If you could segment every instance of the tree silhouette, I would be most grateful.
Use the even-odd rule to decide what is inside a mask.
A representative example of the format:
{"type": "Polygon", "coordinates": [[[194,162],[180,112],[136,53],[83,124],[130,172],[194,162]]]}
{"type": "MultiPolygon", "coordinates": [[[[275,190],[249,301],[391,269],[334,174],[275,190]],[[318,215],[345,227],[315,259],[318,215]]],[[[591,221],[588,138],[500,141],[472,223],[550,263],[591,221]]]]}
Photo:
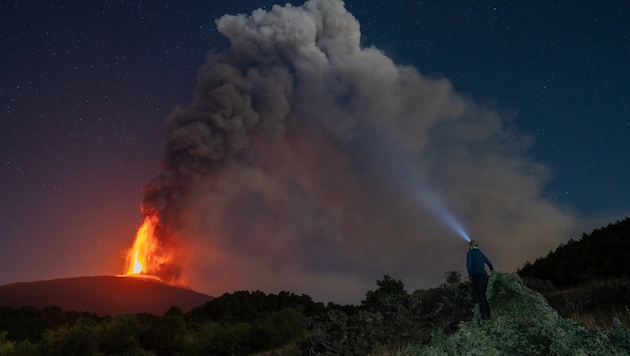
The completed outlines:
{"type": "Polygon", "coordinates": [[[446,281],[446,283],[450,285],[454,285],[459,284],[461,280],[463,275],[461,271],[457,270],[450,270],[452,271],[448,271],[444,274],[446,281]]]}
{"type": "Polygon", "coordinates": [[[408,295],[404,288],[404,285],[402,281],[394,279],[388,275],[384,275],[383,280],[377,280],[378,289],[374,291],[370,290],[366,292],[366,299],[361,301],[361,308],[371,310],[381,310],[385,311],[389,308],[387,306],[401,299],[408,297],[408,295]]]}

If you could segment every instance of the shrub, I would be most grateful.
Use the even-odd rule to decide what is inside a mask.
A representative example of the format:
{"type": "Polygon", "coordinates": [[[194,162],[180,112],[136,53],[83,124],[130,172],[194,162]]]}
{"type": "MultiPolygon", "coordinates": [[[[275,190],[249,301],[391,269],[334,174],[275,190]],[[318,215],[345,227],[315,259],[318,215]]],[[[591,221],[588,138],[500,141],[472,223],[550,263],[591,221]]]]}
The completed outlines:
{"type": "Polygon", "coordinates": [[[388,275],[384,275],[383,280],[377,280],[378,289],[374,291],[370,290],[366,292],[366,299],[361,301],[361,308],[365,310],[380,310],[384,312],[389,311],[389,306],[396,303],[400,300],[408,297],[408,295],[404,288],[404,285],[402,281],[394,279],[388,275]]]}
{"type": "Polygon", "coordinates": [[[251,335],[251,326],[247,323],[243,322],[235,323],[218,323],[210,322],[201,326],[194,334],[191,340],[187,341],[185,348],[192,354],[223,355],[241,355],[250,353],[251,335]]]}
{"type": "Polygon", "coordinates": [[[275,313],[266,319],[255,324],[252,331],[252,343],[255,350],[263,350],[279,346],[291,340],[302,337],[305,333],[308,322],[306,316],[292,308],[288,308],[275,313]]]}
{"type": "Polygon", "coordinates": [[[44,333],[44,338],[42,342],[42,348],[47,355],[93,355],[97,353],[100,341],[99,336],[98,325],[96,321],[89,319],[80,319],[77,323],[70,327],[63,327],[57,330],[46,330],[44,333]]]}
{"type": "Polygon", "coordinates": [[[124,314],[111,317],[102,323],[102,339],[100,349],[104,353],[109,355],[130,354],[139,348],[139,342],[137,338],[139,325],[137,317],[132,314],[124,314]]]}

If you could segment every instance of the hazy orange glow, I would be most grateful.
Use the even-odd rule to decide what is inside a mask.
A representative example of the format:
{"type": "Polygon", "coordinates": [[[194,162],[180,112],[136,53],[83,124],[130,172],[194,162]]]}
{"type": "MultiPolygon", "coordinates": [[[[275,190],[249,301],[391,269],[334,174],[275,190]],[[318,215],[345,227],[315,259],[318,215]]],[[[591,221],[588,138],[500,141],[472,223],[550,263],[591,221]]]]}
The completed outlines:
{"type": "Polygon", "coordinates": [[[142,225],[138,230],[133,247],[129,251],[127,258],[128,263],[125,275],[132,275],[145,274],[150,272],[151,264],[156,262],[154,254],[156,251],[158,246],[154,236],[154,231],[157,224],[157,218],[146,216],[142,225]]]}

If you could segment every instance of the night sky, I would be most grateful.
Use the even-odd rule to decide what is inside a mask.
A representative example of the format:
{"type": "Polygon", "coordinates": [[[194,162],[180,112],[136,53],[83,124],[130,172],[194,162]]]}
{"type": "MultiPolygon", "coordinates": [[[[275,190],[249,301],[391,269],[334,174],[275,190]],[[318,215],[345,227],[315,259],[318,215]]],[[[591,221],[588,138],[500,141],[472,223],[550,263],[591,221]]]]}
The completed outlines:
{"type": "Polygon", "coordinates": [[[208,89],[211,64],[220,61],[261,74],[266,80],[253,81],[253,106],[280,110],[280,124],[262,115],[244,148],[218,160],[186,184],[193,193],[179,200],[177,240],[182,247],[182,284],[211,295],[245,289],[275,293],[282,290],[310,294],[315,300],[357,303],[384,273],[403,280],[408,290],[438,286],[447,270],[465,271],[466,242],[443,220],[450,213],[479,244],[498,270],[513,271],[572,238],[630,215],[630,66],[630,4],[624,2],[558,1],[532,2],[478,1],[345,1],[325,0],[272,10],[272,1],[51,1],[2,1],[0,16],[0,284],[77,276],[118,274],[124,270],[125,254],[142,219],[143,186],[164,172],[165,146],[184,135],[166,123],[175,107],[188,107],[208,89]],[[307,36],[300,38],[310,21],[283,22],[288,13],[323,21],[330,44],[309,45],[307,36]],[[243,16],[222,19],[231,41],[217,29],[215,21],[226,14],[243,16]]]}

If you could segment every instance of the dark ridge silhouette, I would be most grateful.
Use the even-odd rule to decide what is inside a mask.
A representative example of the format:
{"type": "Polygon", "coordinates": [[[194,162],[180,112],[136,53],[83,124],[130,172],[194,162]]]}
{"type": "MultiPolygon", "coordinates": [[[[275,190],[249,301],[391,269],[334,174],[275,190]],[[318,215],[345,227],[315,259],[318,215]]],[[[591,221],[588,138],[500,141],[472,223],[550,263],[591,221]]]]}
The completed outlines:
{"type": "Polygon", "coordinates": [[[528,260],[518,273],[522,277],[531,277],[543,280],[549,280],[557,287],[563,287],[610,279],[621,278],[630,276],[630,265],[628,259],[627,252],[630,248],[630,216],[625,219],[612,223],[605,227],[593,230],[590,234],[583,233],[580,240],[576,241],[572,239],[565,244],[561,244],[555,251],[550,251],[547,256],[539,258],[532,263],[528,260]]]}
{"type": "Polygon", "coordinates": [[[0,286],[0,306],[8,306],[14,308],[30,306],[40,309],[50,306],[56,306],[69,311],[90,312],[102,316],[129,313],[149,313],[162,316],[171,306],[178,306],[184,313],[214,298],[210,296],[190,290],[165,284],[154,279],[146,278],[111,276],[95,276],[93,277],[79,277],[20,283],[16,283],[0,286]]]}

